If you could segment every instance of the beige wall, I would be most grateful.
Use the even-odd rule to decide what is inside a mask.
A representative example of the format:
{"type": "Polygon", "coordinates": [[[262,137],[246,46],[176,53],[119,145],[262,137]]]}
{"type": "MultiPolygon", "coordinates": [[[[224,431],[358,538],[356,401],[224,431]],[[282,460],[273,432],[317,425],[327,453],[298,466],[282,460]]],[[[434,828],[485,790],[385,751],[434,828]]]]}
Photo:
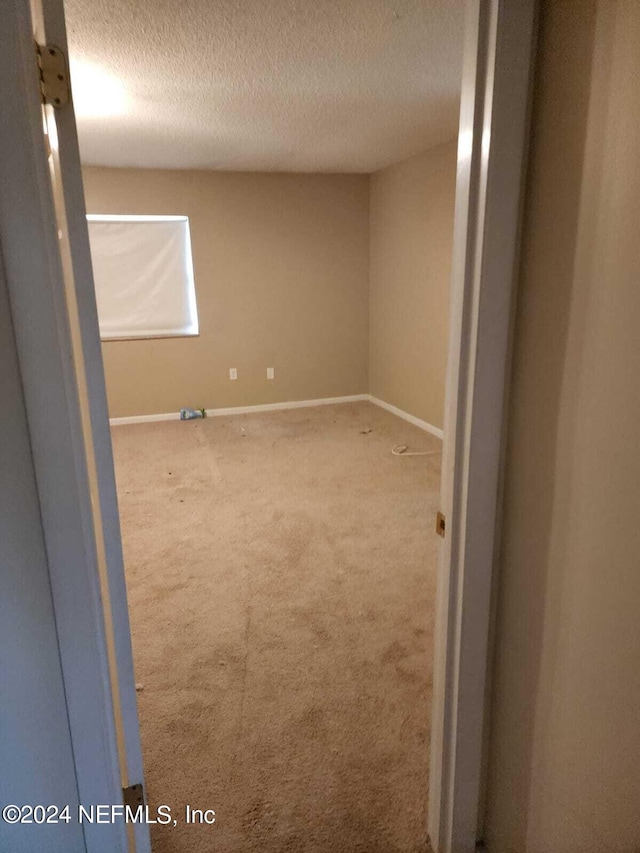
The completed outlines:
{"type": "Polygon", "coordinates": [[[175,411],[184,405],[212,408],[366,393],[368,389],[368,177],[363,175],[297,175],[112,169],[89,167],[84,170],[87,210],[91,213],[182,214],[189,215],[200,326],[199,338],[106,342],[103,347],[111,417],[175,411]],[[229,367],[238,368],[238,381],[229,381],[229,367]],[[275,367],[275,381],[266,380],[266,367],[275,367]]]}
{"type": "Polygon", "coordinates": [[[491,853],[630,853],[640,846],[640,391],[640,2],[547,1],[542,4],[539,63],[535,90],[531,160],[527,188],[523,257],[515,336],[506,487],[506,511],[500,584],[486,839],[491,853]]]}
{"type": "Polygon", "coordinates": [[[372,175],[370,190],[370,339],[369,350],[370,390],[372,394],[438,427],[443,424],[448,328],[448,309],[455,195],[456,143],[452,141],[372,175]]]}

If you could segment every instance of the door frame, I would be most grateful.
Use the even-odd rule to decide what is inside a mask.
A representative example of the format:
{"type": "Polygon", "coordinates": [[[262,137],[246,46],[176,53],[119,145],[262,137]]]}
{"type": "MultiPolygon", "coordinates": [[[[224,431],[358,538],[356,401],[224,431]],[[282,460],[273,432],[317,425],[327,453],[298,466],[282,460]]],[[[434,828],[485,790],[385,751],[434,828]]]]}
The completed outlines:
{"type": "Polygon", "coordinates": [[[446,528],[440,554],[436,609],[428,833],[435,853],[471,853],[483,837],[484,768],[489,728],[492,606],[500,528],[507,385],[509,378],[512,329],[529,129],[529,118],[537,28],[537,0],[467,0],[457,170],[441,496],[446,528]]]}
{"type": "MultiPolygon", "coordinates": [[[[29,0],[7,0],[0,37],[0,89],[4,120],[0,126],[0,243],[9,289],[47,550],[80,798],[82,803],[120,803],[121,786],[143,780],[113,464],[78,153],[72,104],[57,111],[55,119],[66,144],[60,154],[63,178],[61,190],[69,226],[75,307],[70,309],[54,199],[49,178],[39,99],[39,83],[32,38],[29,0]],[[83,383],[90,419],[88,431],[83,407],[83,383]],[[78,354],[83,362],[84,380],[78,373],[78,354]]],[[[435,853],[472,853],[482,835],[483,755],[487,733],[491,608],[500,507],[505,405],[528,127],[528,110],[534,51],[536,0],[466,0],[464,59],[457,174],[442,490],[446,532],[440,555],[434,662],[434,688],[428,830],[435,853]]],[[[84,827],[88,852],[148,851],[148,833],[137,828],[135,842],[116,826],[84,827]]],[[[67,50],[62,0],[43,0],[44,22],[49,40],[67,50]]]]}

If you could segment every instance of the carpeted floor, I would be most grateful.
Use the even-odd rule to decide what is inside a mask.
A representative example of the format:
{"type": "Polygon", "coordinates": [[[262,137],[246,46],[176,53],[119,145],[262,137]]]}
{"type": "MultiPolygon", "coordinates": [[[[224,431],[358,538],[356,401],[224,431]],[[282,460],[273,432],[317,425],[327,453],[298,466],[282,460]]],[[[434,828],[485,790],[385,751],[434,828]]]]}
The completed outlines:
{"type": "Polygon", "coordinates": [[[418,449],[441,449],[439,441],[369,403],[362,403],[186,422],[170,422],[116,427],[113,433],[134,651],[147,789],[151,805],[170,804],[178,827],[152,827],[153,853],[421,853],[425,849],[433,624],[437,538],[433,532],[438,500],[440,457],[397,458],[389,452],[396,442],[418,449]],[[184,825],[183,810],[185,805],[216,810],[214,826],[184,825]]]}

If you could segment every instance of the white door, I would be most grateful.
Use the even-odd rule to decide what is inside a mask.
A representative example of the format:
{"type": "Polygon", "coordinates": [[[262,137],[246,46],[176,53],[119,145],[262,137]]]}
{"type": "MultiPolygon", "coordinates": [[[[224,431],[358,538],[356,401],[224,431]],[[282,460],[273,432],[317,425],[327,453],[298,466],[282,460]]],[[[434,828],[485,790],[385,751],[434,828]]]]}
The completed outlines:
{"type": "MultiPolygon", "coordinates": [[[[21,378],[48,566],[79,801],[84,805],[122,805],[124,788],[144,784],[119,524],[105,388],[74,114],[71,101],[65,104],[66,71],[49,67],[67,54],[63,8],[60,0],[8,0],[3,5],[0,38],[0,90],[3,116],[0,125],[0,240],[21,378]],[[42,105],[41,76],[54,85],[46,90],[56,105],[42,105]],[[33,38],[42,46],[39,60],[33,38]]],[[[100,824],[85,822],[81,827],[87,852],[150,851],[148,826],[117,820],[100,824]]],[[[46,848],[57,853],[53,834],[46,848]]]]}

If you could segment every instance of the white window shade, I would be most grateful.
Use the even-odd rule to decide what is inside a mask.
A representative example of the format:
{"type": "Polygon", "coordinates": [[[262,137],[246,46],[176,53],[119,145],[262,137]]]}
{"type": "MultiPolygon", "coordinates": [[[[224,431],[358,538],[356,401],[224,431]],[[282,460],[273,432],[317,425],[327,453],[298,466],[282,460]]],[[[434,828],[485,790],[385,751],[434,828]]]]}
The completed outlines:
{"type": "Polygon", "coordinates": [[[198,323],[188,218],[184,216],[123,216],[87,215],[101,339],[106,340],[134,338],[198,335],[198,323]]]}

